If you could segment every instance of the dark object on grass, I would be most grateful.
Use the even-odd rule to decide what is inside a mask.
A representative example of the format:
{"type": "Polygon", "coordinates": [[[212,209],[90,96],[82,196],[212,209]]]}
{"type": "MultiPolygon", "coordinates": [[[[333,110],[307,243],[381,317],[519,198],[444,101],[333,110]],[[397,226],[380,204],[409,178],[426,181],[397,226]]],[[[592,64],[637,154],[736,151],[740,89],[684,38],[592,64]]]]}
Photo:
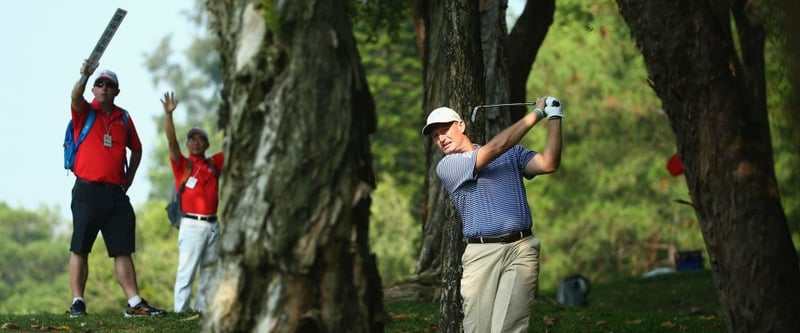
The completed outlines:
{"type": "Polygon", "coordinates": [[[588,279],[579,274],[575,274],[568,277],[563,280],[558,290],[557,297],[558,303],[564,305],[572,307],[582,307],[588,305],[588,294],[591,288],[591,285],[588,279]]]}
{"type": "Polygon", "coordinates": [[[698,270],[703,269],[703,252],[700,250],[694,250],[692,251],[680,251],[675,254],[675,262],[676,270],[681,271],[685,271],[698,270]]]}

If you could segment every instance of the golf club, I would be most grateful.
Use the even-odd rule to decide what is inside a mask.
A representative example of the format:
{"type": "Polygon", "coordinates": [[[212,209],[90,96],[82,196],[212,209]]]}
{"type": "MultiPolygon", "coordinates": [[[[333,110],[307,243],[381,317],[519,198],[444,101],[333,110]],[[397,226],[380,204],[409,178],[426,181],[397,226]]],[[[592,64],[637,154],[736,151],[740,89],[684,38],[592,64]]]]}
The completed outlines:
{"type": "Polygon", "coordinates": [[[510,106],[532,105],[533,105],[537,104],[535,103],[537,102],[524,102],[520,103],[515,103],[497,104],[479,105],[474,107],[471,116],[471,120],[473,123],[475,122],[478,109],[483,108],[499,107],[510,106]]]}

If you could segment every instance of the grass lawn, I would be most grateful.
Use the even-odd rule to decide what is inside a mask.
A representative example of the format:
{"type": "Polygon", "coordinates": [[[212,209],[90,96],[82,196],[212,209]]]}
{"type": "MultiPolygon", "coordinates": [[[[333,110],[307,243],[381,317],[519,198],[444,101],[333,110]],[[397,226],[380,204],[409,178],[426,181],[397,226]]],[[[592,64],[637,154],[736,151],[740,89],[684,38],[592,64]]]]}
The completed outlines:
{"type": "MultiPolygon", "coordinates": [[[[725,332],[725,324],[719,314],[718,299],[708,270],[670,274],[647,279],[634,278],[603,284],[593,284],[589,297],[590,306],[582,308],[566,308],[555,303],[555,292],[543,291],[533,310],[530,332],[574,333],[585,332],[648,332],[725,332]]],[[[170,314],[161,318],[124,318],[121,313],[92,313],[84,318],[71,319],[66,314],[0,315],[0,332],[198,332],[200,323],[200,316],[190,314],[170,314]]],[[[426,303],[400,302],[384,304],[391,320],[386,326],[385,332],[438,332],[438,303],[426,303]]]]}

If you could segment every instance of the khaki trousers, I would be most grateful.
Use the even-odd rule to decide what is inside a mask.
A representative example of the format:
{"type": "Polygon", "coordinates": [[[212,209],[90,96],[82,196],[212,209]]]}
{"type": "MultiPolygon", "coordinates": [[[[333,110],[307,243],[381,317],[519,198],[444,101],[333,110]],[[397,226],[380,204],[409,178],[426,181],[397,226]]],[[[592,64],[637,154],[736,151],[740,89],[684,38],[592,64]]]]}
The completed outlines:
{"type": "Polygon", "coordinates": [[[461,289],[464,317],[463,326],[466,333],[490,333],[528,332],[529,320],[539,273],[540,240],[533,235],[511,243],[468,244],[462,257],[463,274],[461,281],[461,289]]]}

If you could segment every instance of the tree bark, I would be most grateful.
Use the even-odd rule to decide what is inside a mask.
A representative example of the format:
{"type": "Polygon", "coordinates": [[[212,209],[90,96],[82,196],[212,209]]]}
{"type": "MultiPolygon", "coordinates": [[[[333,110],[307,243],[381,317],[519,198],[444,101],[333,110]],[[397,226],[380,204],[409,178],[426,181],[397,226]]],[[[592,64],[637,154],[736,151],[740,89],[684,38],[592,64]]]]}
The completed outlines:
{"type": "MultiPolygon", "coordinates": [[[[507,64],[507,39],[506,16],[507,0],[482,0],[480,8],[481,14],[481,37],[484,69],[485,87],[485,98],[482,104],[499,104],[510,103],[510,75],[507,64]]],[[[477,124],[482,124],[483,130],[483,139],[477,142],[485,143],[487,138],[491,138],[515,121],[514,117],[524,113],[525,107],[517,107],[524,112],[514,114],[510,112],[515,108],[509,107],[479,109],[480,117],[476,113],[476,119],[482,119],[477,124]]]]}
{"type": "Polygon", "coordinates": [[[629,0],[617,0],[622,14],[643,54],[653,87],[660,98],[676,135],[678,150],[683,161],[686,180],[707,248],[716,287],[729,332],[800,332],[800,322],[795,318],[800,310],[800,271],[781,202],[775,175],[766,105],[764,63],[764,29],[753,3],[748,1],[688,1],[660,2],[629,0]],[[737,33],[732,32],[732,23],[737,33]]]}
{"type": "Polygon", "coordinates": [[[344,1],[317,1],[259,2],[239,0],[221,0],[207,2],[212,18],[212,30],[219,36],[224,86],[219,120],[226,133],[226,168],[222,178],[221,195],[222,236],[214,288],[209,293],[211,303],[204,317],[203,330],[217,332],[379,332],[383,330],[382,293],[376,263],[368,247],[370,192],[375,185],[368,139],[376,127],[374,104],[360,63],[344,1]]]}
{"type": "MultiPolygon", "coordinates": [[[[448,106],[460,113],[463,119],[469,119],[469,109],[483,100],[484,86],[483,67],[480,43],[480,21],[477,3],[471,0],[447,0],[445,1],[427,1],[422,4],[425,26],[425,40],[423,64],[423,79],[424,95],[423,108],[425,114],[436,107],[448,106]]],[[[441,260],[441,272],[442,288],[439,332],[461,332],[462,315],[461,310],[460,284],[461,270],[460,260],[464,247],[460,221],[449,198],[435,173],[435,169],[442,155],[431,139],[426,138],[426,155],[428,159],[428,171],[425,183],[427,206],[423,233],[425,242],[437,241],[436,247],[441,250],[436,258],[441,260]],[[431,236],[442,236],[431,240],[431,236]]],[[[471,137],[475,135],[475,126],[468,126],[467,130],[471,137]]]]}

